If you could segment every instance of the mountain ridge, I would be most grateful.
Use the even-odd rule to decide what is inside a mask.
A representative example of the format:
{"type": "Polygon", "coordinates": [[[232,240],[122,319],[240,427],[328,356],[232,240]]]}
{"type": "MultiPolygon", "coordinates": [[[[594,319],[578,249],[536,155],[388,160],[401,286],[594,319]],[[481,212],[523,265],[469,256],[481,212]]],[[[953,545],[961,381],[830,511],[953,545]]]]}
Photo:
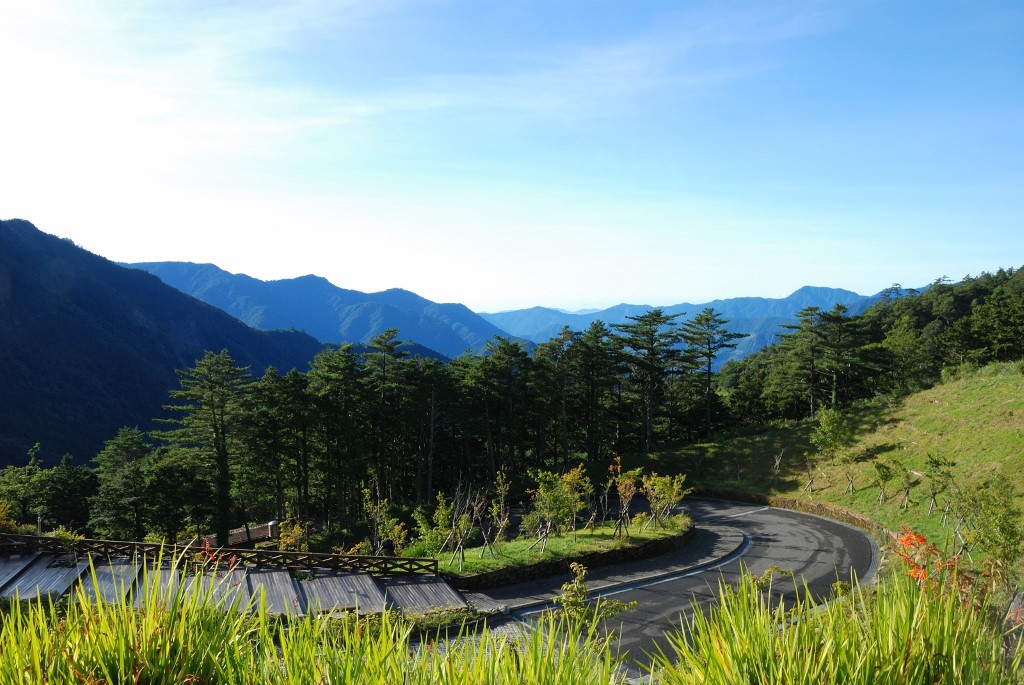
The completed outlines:
{"type": "Polygon", "coordinates": [[[142,271],[124,268],[65,239],[44,233],[26,220],[0,220],[0,378],[0,464],[16,463],[36,441],[41,443],[41,457],[50,462],[66,452],[81,460],[90,458],[125,424],[149,428],[168,400],[168,391],[178,385],[176,370],[191,368],[205,352],[227,349],[239,366],[248,366],[255,377],[272,365],[281,370],[304,368],[325,345],[300,331],[255,331],[225,312],[164,284],[158,278],[142,271]]]}
{"type": "Polygon", "coordinates": [[[169,285],[222,309],[254,328],[292,328],[303,330],[324,343],[365,343],[388,328],[398,328],[401,340],[410,340],[452,359],[466,351],[480,353],[495,336],[509,337],[508,333],[487,321],[461,303],[436,303],[405,289],[394,288],[372,293],[365,293],[336,286],[325,278],[311,274],[294,278],[265,281],[243,274],[233,274],[211,264],[197,264],[190,262],[142,262],[124,265],[153,274],[169,285]]]}
{"type": "MultiPolygon", "coordinates": [[[[540,306],[494,313],[475,313],[460,303],[436,303],[400,287],[369,293],[339,287],[323,277],[311,274],[290,278],[264,281],[244,274],[233,274],[213,264],[185,262],[140,262],[124,266],[144,270],[161,278],[165,283],[219,307],[256,329],[283,328],[303,330],[323,342],[365,344],[388,328],[398,328],[400,339],[412,341],[450,359],[464,352],[481,353],[496,335],[522,341],[530,347],[556,337],[565,326],[580,332],[599,319],[608,325],[621,324],[656,307],[646,304],[623,303],[601,310],[568,311],[540,306]]],[[[837,304],[845,305],[851,314],[857,314],[878,299],[879,295],[865,296],[846,289],[804,285],[782,299],[753,296],[717,299],[704,303],[680,303],[658,306],[667,314],[677,314],[683,322],[709,307],[728,320],[727,330],[745,335],[733,349],[722,352],[715,367],[733,359],[740,359],[774,342],[781,326],[795,322],[797,312],[810,305],[828,310],[837,304]]]]}

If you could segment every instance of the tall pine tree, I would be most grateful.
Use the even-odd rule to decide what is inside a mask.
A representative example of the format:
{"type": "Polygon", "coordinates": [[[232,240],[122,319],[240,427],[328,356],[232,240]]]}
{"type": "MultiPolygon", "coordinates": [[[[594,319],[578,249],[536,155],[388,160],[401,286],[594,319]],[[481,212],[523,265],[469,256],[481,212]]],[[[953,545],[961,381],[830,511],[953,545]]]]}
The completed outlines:
{"type": "Polygon", "coordinates": [[[615,337],[622,346],[628,374],[628,383],[640,405],[643,427],[641,447],[645,453],[650,453],[654,443],[655,423],[662,409],[670,376],[683,372],[684,358],[678,346],[682,339],[682,332],[676,328],[675,321],[681,314],[667,315],[660,309],[654,309],[640,315],[626,317],[632,323],[611,325],[617,333],[615,337]]]}
{"type": "Polygon", "coordinates": [[[217,354],[207,351],[191,370],[178,371],[180,389],[170,391],[169,396],[179,404],[165,405],[165,409],[180,413],[181,418],[163,420],[178,427],[153,434],[176,448],[195,451],[209,466],[213,477],[212,526],[218,546],[227,546],[233,508],[232,495],[235,462],[238,456],[242,426],[244,422],[243,399],[250,389],[251,381],[246,368],[238,367],[226,349],[217,354]]]}
{"type": "Polygon", "coordinates": [[[725,327],[730,322],[724,319],[712,308],[706,308],[691,320],[684,322],[682,336],[689,347],[692,355],[703,370],[703,389],[705,409],[705,430],[710,430],[712,425],[713,395],[712,387],[714,362],[719,353],[726,349],[732,349],[736,347],[735,341],[746,336],[742,333],[732,332],[725,327]]]}

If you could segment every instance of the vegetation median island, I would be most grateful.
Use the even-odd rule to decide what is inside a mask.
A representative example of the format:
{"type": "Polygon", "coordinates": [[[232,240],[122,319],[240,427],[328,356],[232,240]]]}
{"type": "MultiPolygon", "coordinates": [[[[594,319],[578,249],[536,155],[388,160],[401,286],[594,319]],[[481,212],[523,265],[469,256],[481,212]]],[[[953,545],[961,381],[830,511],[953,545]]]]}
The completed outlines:
{"type": "Polygon", "coordinates": [[[537,486],[528,490],[530,505],[525,514],[514,522],[509,505],[509,481],[501,476],[486,493],[460,487],[450,500],[440,493],[429,517],[422,508],[414,514],[418,536],[411,544],[403,545],[409,534],[400,521],[390,516],[386,501],[375,504],[367,491],[367,510],[371,513],[369,539],[360,544],[360,551],[383,549],[388,542],[406,555],[438,558],[440,570],[456,588],[475,590],[568,572],[572,563],[595,566],[661,553],[684,545],[693,531],[689,517],[675,511],[690,490],[684,486],[686,476],[661,476],[655,473],[643,474],[641,469],[623,471],[620,458],[615,458],[602,488],[596,491],[581,465],[565,472],[534,471],[531,475],[537,486]],[[634,500],[638,494],[647,499],[647,511],[635,512],[634,500]]]}
{"type": "Polygon", "coordinates": [[[451,585],[462,590],[480,590],[569,572],[571,564],[578,563],[590,568],[653,556],[684,547],[693,535],[693,524],[685,515],[675,515],[662,526],[641,528],[647,517],[633,526],[636,530],[627,537],[616,535],[613,523],[604,523],[573,535],[563,534],[550,540],[546,549],[541,551],[535,540],[521,539],[494,544],[494,557],[483,546],[467,550],[466,563],[461,571],[450,558],[441,558],[441,573],[451,585]]]}

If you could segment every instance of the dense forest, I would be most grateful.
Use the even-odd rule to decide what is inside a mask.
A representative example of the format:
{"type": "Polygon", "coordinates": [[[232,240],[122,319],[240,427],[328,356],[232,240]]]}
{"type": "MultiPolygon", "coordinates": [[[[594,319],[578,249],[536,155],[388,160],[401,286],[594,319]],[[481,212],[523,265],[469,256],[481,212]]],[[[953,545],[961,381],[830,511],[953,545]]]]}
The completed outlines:
{"type": "Polygon", "coordinates": [[[148,535],[169,540],[197,532],[226,533],[227,528],[258,520],[314,520],[322,529],[351,530],[381,501],[409,509],[434,502],[437,491],[452,493],[459,486],[511,482],[525,488],[535,471],[565,472],[582,463],[595,472],[605,471],[615,455],[651,452],[745,426],[801,419],[878,395],[900,395],[935,384],[947,368],[1024,359],[1024,273],[1009,269],[952,282],[943,277],[918,293],[894,285],[877,304],[855,317],[840,305],[830,310],[804,308],[795,324],[783,326],[774,345],[717,369],[715,358],[740,338],[712,308],[682,323],[657,308],[610,327],[599,321],[580,333],[566,329],[531,353],[519,343],[498,336],[483,355],[463,355],[447,363],[402,352],[399,330],[388,330],[359,352],[347,345],[321,351],[306,371],[269,369],[256,379],[226,351],[206,353],[192,368],[179,371],[178,386],[168,391],[168,418],[160,431],[123,427],[87,467],[67,459],[48,469],[35,459],[0,471],[1,526],[61,526],[111,538],[140,539],[148,535]]]}

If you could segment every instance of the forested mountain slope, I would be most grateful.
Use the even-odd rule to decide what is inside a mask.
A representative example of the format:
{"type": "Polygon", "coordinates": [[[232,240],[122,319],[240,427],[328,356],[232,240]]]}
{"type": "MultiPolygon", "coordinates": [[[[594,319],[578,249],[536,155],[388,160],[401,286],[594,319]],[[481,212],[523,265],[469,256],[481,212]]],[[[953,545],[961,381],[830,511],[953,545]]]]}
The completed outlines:
{"type": "Polygon", "coordinates": [[[211,264],[196,264],[184,262],[153,262],[128,265],[152,273],[169,285],[222,309],[257,329],[293,328],[302,330],[326,343],[366,343],[389,328],[399,329],[401,339],[415,342],[452,359],[466,351],[481,352],[491,338],[509,335],[460,304],[438,304],[403,289],[391,289],[376,293],[366,293],[340,288],[321,277],[311,275],[275,281],[264,281],[242,274],[231,274],[211,264]]]}
{"type": "Polygon", "coordinates": [[[228,349],[237,362],[259,376],[269,364],[285,370],[295,367],[304,370],[323,345],[311,336],[297,332],[263,332],[252,329],[220,310],[182,293],[143,271],[125,268],[82,249],[70,242],[42,232],[25,220],[0,220],[0,465],[21,462],[32,444],[41,443],[43,458],[51,462],[67,451],[80,460],[90,459],[122,425],[148,426],[168,400],[168,390],[177,385],[176,369],[189,369],[206,350],[228,349]]]}

